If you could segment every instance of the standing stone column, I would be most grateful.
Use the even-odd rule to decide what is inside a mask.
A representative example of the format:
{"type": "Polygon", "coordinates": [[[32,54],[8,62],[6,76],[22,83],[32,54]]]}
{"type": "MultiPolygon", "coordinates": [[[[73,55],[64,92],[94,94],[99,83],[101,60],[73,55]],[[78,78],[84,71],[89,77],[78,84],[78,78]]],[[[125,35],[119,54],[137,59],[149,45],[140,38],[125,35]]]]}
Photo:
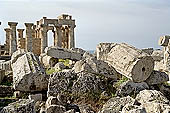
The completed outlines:
{"type": "Polygon", "coordinates": [[[32,43],[32,39],[33,41],[32,36],[32,26],[35,24],[31,23],[25,23],[26,29],[26,47],[25,47],[28,52],[32,52],[32,45],[33,47],[32,43]]]}
{"type": "Polygon", "coordinates": [[[69,26],[69,34],[68,47],[69,49],[74,48],[75,48],[75,42],[74,35],[74,31],[75,25],[73,26],[69,26]]]}
{"type": "Polygon", "coordinates": [[[55,38],[54,43],[55,41],[55,46],[62,47],[62,26],[55,26],[56,28],[55,34],[55,38]]]}
{"type": "Polygon", "coordinates": [[[8,22],[8,26],[9,25],[11,29],[10,40],[10,55],[14,54],[12,53],[15,52],[17,49],[17,44],[16,31],[16,27],[18,23],[16,22],[8,22]]]}
{"type": "Polygon", "coordinates": [[[25,29],[17,29],[18,33],[18,38],[23,38],[23,33],[25,29]]]}
{"type": "Polygon", "coordinates": [[[47,26],[45,25],[41,25],[40,33],[41,43],[41,53],[44,53],[45,48],[48,46],[48,42],[47,31],[47,26]]]}
{"type": "Polygon", "coordinates": [[[10,41],[11,29],[9,28],[5,28],[7,29],[4,29],[6,33],[6,52],[9,53],[10,51],[10,41]]]}
{"type": "Polygon", "coordinates": [[[53,28],[52,33],[53,31],[53,36],[54,42],[53,40],[53,45],[56,46],[55,40],[56,40],[55,32],[53,28]]]}
{"type": "Polygon", "coordinates": [[[165,70],[168,72],[170,72],[170,36],[161,36],[158,42],[158,46],[159,45],[163,47],[164,55],[164,62],[165,70]]]}

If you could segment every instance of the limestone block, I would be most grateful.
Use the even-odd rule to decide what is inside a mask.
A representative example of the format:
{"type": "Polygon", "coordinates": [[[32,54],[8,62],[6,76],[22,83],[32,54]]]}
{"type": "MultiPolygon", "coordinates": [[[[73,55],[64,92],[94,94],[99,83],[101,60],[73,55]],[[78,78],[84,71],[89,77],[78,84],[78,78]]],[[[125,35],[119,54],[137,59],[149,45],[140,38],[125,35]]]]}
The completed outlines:
{"type": "Polygon", "coordinates": [[[83,57],[83,55],[86,51],[80,48],[71,48],[71,50],[81,54],[83,57]]]}
{"type": "Polygon", "coordinates": [[[147,83],[143,82],[139,83],[135,83],[131,81],[126,81],[128,82],[124,82],[124,83],[120,85],[120,87],[117,91],[117,95],[120,96],[125,96],[132,95],[132,96],[137,94],[141,91],[147,89],[149,89],[149,85],[148,87],[147,83]]]}
{"type": "Polygon", "coordinates": [[[117,45],[116,43],[102,43],[98,44],[96,48],[97,58],[99,60],[107,60],[107,56],[108,54],[111,50],[111,49],[117,45]]]}
{"type": "Polygon", "coordinates": [[[169,113],[170,111],[170,105],[161,103],[147,102],[148,103],[144,103],[143,106],[145,108],[147,113],[169,113]]]}
{"type": "Polygon", "coordinates": [[[1,70],[0,68],[0,83],[1,83],[5,76],[5,70],[1,70]]]}
{"type": "Polygon", "coordinates": [[[146,53],[141,50],[127,44],[123,43],[119,44],[116,44],[110,51],[107,56],[107,59],[100,59],[107,62],[113,66],[116,70],[116,71],[129,78],[135,82],[142,82],[146,80],[150,75],[152,72],[154,68],[154,62],[153,58],[146,53]]]}
{"type": "Polygon", "coordinates": [[[34,100],[35,104],[37,101],[42,101],[42,94],[32,94],[27,97],[31,100],[34,100]]]}
{"type": "Polygon", "coordinates": [[[75,72],[75,73],[84,72],[94,73],[106,76],[107,77],[114,78],[116,81],[117,77],[117,73],[115,69],[107,63],[101,60],[97,60],[96,58],[90,57],[88,58],[87,58],[83,60],[77,61],[74,66],[73,69],[75,72]]]}
{"type": "Polygon", "coordinates": [[[16,56],[20,56],[14,60],[12,64],[13,76],[13,86],[15,90],[29,92],[40,91],[47,90],[48,81],[48,77],[45,73],[45,71],[41,65],[38,59],[33,53],[29,52],[22,55],[23,56],[18,55],[16,56]]]}
{"type": "Polygon", "coordinates": [[[67,71],[69,72],[58,72],[51,75],[49,80],[48,87],[47,97],[51,96],[55,96],[59,94],[60,93],[68,91],[71,91],[70,84],[73,84],[73,82],[76,76],[76,74],[71,71],[67,71]]]}
{"type": "Polygon", "coordinates": [[[54,57],[52,58],[65,59],[76,60],[77,61],[81,59],[82,58],[81,54],[68,49],[65,49],[57,47],[48,47],[45,49],[45,53],[49,56],[54,57]]]}
{"type": "Polygon", "coordinates": [[[152,54],[154,50],[153,48],[145,48],[140,50],[142,50],[142,51],[150,55],[152,55],[152,54]]]}
{"type": "Polygon", "coordinates": [[[164,35],[166,36],[161,36],[158,42],[158,45],[163,46],[168,46],[169,41],[170,37],[170,36],[164,35]]]}
{"type": "Polygon", "coordinates": [[[153,90],[142,90],[144,91],[140,91],[138,95],[136,96],[136,100],[140,102],[142,105],[146,103],[147,102],[153,102],[158,103],[169,104],[169,100],[159,91],[153,90]]]}
{"type": "Polygon", "coordinates": [[[152,54],[151,55],[154,60],[155,61],[159,61],[163,60],[164,56],[164,52],[161,50],[154,50],[152,54]]]}
{"type": "Polygon", "coordinates": [[[15,51],[11,57],[11,63],[15,63],[17,59],[26,53],[27,52],[23,49],[18,49],[16,52],[15,51]]]}
{"type": "MultiPolygon", "coordinates": [[[[121,112],[122,113],[147,113],[144,107],[135,105],[128,104],[124,106],[121,112]]],[[[155,113],[156,113],[156,112],[155,111],[155,113]]]]}
{"type": "Polygon", "coordinates": [[[169,81],[169,76],[164,72],[157,71],[153,71],[150,76],[146,81],[147,84],[150,85],[159,84],[169,81]]]}
{"type": "Polygon", "coordinates": [[[120,113],[122,110],[123,106],[126,106],[124,105],[129,104],[134,105],[135,103],[135,99],[131,98],[133,97],[128,96],[126,97],[121,98],[119,97],[115,97],[108,100],[103,106],[103,108],[97,113],[120,113]]]}
{"type": "Polygon", "coordinates": [[[2,109],[1,113],[35,113],[35,111],[34,104],[35,106],[34,100],[24,99],[22,99],[18,101],[10,104],[2,109]]]}
{"type": "Polygon", "coordinates": [[[46,113],[62,113],[66,112],[66,110],[64,106],[58,105],[52,105],[46,108],[46,113]]]}
{"type": "Polygon", "coordinates": [[[164,60],[160,60],[162,61],[155,61],[154,64],[154,70],[159,71],[164,71],[165,69],[165,67],[164,60]]]}
{"type": "Polygon", "coordinates": [[[41,57],[42,61],[42,63],[45,67],[49,68],[47,67],[54,67],[55,65],[58,61],[58,59],[56,58],[54,58],[50,56],[46,55],[42,55],[41,57]]]}

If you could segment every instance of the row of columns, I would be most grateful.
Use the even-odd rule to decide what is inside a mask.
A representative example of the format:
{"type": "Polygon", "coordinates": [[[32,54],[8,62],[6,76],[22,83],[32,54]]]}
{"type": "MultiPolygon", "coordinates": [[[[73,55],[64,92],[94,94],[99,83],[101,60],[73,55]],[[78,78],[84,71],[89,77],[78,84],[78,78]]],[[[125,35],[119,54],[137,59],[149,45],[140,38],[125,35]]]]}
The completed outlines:
{"type": "MultiPolygon", "coordinates": [[[[45,48],[48,46],[48,35],[47,37],[48,30],[48,26],[46,25],[41,25],[40,29],[39,30],[35,30],[35,27],[33,23],[25,23],[26,29],[25,49],[30,52],[32,51],[33,43],[33,37],[41,38],[41,53],[44,53],[45,48]]],[[[16,22],[8,22],[8,26],[9,24],[10,28],[3,29],[6,31],[6,44],[7,52],[11,53],[10,54],[10,55],[17,50],[17,42],[16,31],[16,27],[18,23],[16,22]]],[[[55,27],[55,30],[52,30],[54,34],[54,46],[62,47],[62,38],[65,38],[65,35],[62,34],[62,25],[57,25],[53,27],[55,27]]],[[[75,46],[74,34],[74,30],[75,26],[68,26],[68,44],[68,48],[74,48],[75,46]]],[[[23,35],[24,29],[17,29],[18,33],[18,38],[23,38],[23,35]]]]}

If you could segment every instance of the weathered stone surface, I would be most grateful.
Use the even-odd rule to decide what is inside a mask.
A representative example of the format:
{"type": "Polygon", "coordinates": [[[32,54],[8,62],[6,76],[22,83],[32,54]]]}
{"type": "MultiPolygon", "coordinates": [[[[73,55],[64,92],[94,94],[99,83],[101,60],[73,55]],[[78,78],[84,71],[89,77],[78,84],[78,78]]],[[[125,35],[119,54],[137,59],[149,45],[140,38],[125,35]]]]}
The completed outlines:
{"type": "Polygon", "coordinates": [[[164,60],[160,60],[162,61],[155,61],[154,64],[154,70],[159,71],[164,71],[165,69],[165,67],[164,60]]]}
{"type": "Polygon", "coordinates": [[[144,81],[149,77],[153,70],[154,66],[154,62],[153,58],[146,53],[141,50],[138,49],[134,47],[124,43],[120,43],[122,44],[115,44],[113,48],[111,49],[109,53],[106,54],[106,57],[104,53],[102,56],[98,56],[96,57],[101,59],[99,60],[103,60],[107,62],[113,66],[116,70],[118,72],[133,80],[135,82],[142,82],[144,81]]]}
{"type": "Polygon", "coordinates": [[[75,73],[84,72],[94,73],[106,76],[107,77],[108,77],[112,78],[117,79],[117,73],[113,67],[109,65],[107,65],[109,64],[103,61],[95,59],[97,58],[90,57],[88,58],[87,58],[83,60],[77,61],[75,65],[74,66],[73,71],[74,69],[75,73]]]}
{"type": "Polygon", "coordinates": [[[42,94],[31,94],[33,95],[29,95],[28,97],[30,100],[34,100],[35,104],[37,101],[42,101],[42,94]]]}
{"type": "MultiPolygon", "coordinates": [[[[144,107],[135,105],[128,104],[124,106],[121,112],[122,113],[147,113],[144,107]]],[[[156,112],[155,111],[155,113],[156,113],[156,112]]]]}
{"type": "Polygon", "coordinates": [[[140,102],[142,104],[146,103],[147,102],[153,102],[158,103],[169,104],[169,100],[159,91],[153,90],[142,90],[144,91],[140,91],[138,95],[136,96],[136,100],[140,102]]]}
{"type": "Polygon", "coordinates": [[[48,47],[45,49],[45,53],[49,56],[54,57],[52,58],[64,59],[77,60],[75,61],[81,60],[82,57],[81,54],[71,50],[57,47],[48,47]]]}
{"type": "Polygon", "coordinates": [[[35,54],[28,52],[30,53],[26,53],[21,56],[17,58],[15,62],[13,61],[12,65],[13,75],[13,85],[14,89],[20,91],[31,92],[38,91],[47,90],[48,82],[48,77],[45,73],[45,71],[41,65],[40,64],[38,58],[33,55],[35,54]]]}
{"type": "Polygon", "coordinates": [[[147,113],[169,113],[170,111],[170,105],[161,103],[147,102],[142,105],[146,110],[147,113]]]}
{"type": "Polygon", "coordinates": [[[83,55],[83,59],[84,59],[93,58],[91,57],[95,58],[96,57],[92,54],[88,52],[85,52],[83,55]]]}
{"type": "Polygon", "coordinates": [[[27,52],[23,49],[18,49],[17,51],[12,54],[11,59],[11,63],[15,63],[19,57],[20,57],[26,53],[27,52]]]}
{"type": "Polygon", "coordinates": [[[59,62],[56,64],[55,63],[54,69],[57,70],[62,70],[66,68],[67,67],[63,64],[65,63],[59,62]]]}
{"type": "Polygon", "coordinates": [[[135,103],[135,99],[134,99],[129,96],[125,97],[122,98],[118,97],[117,97],[109,99],[103,106],[102,110],[97,113],[120,113],[122,110],[123,106],[126,106],[124,105],[129,104],[134,105],[135,103]]]}
{"type": "Polygon", "coordinates": [[[83,113],[95,113],[94,109],[93,111],[92,108],[91,108],[87,105],[83,104],[85,105],[79,105],[80,112],[83,113]]]}
{"type": "Polygon", "coordinates": [[[55,65],[58,61],[58,59],[52,57],[47,55],[42,54],[40,57],[41,57],[40,60],[41,58],[41,63],[47,68],[52,67],[56,66],[55,65]]]}
{"type": "Polygon", "coordinates": [[[143,82],[139,83],[135,83],[131,81],[126,81],[128,82],[125,82],[121,84],[119,89],[117,91],[117,95],[120,96],[137,95],[135,94],[137,94],[141,91],[147,89],[149,89],[149,85],[148,87],[147,83],[143,82]]]}
{"type": "Polygon", "coordinates": [[[163,83],[167,81],[169,81],[169,76],[164,72],[157,71],[153,71],[150,76],[146,81],[147,84],[150,85],[159,84],[163,83]]]}
{"type": "Polygon", "coordinates": [[[0,84],[2,82],[5,76],[5,70],[1,70],[0,68],[0,84]]]}
{"type": "Polygon", "coordinates": [[[58,94],[66,91],[70,91],[71,90],[70,85],[73,84],[74,79],[75,81],[76,74],[75,74],[71,71],[67,71],[69,72],[58,72],[51,75],[49,81],[48,86],[48,90],[47,94],[48,98],[50,96],[54,96],[58,95],[58,94]]]}
{"type": "Polygon", "coordinates": [[[107,60],[108,55],[107,57],[108,53],[112,50],[111,49],[117,45],[117,43],[101,43],[97,45],[96,50],[97,55],[97,59],[104,60],[104,61],[107,60]]]}
{"type": "Polygon", "coordinates": [[[83,55],[86,51],[80,48],[71,48],[72,51],[76,52],[81,54],[82,57],[83,55]]]}
{"type": "Polygon", "coordinates": [[[60,105],[52,105],[46,108],[46,113],[62,113],[66,112],[66,111],[65,107],[64,107],[60,105]]]}
{"type": "Polygon", "coordinates": [[[10,86],[0,85],[0,97],[12,96],[14,91],[13,92],[13,88],[10,86]]]}
{"type": "Polygon", "coordinates": [[[18,101],[10,104],[2,109],[1,113],[35,113],[35,109],[34,106],[35,104],[33,100],[26,99],[22,99],[18,101]]]}
{"type": "Polygon", "coordinates": [[[154,50],[153,48],[145,48],[141,49],[142,51],[150,55],[152,55],[152,54],[154,50]]]}
{"type": "Polygon", "coordinates": [[[154,50],[152,54],[151,55],[154,60],[155,61],[159,61],[163,60],[164,56],[164,52],[161,50],[154,50]]]}
{"type": "Polygon", "coordinates": [[[78,76],[77,80],[73,83],[72,89],[72,93],[78,96],[80,96],[86,94],[96,94],[100,93],[102,88],[100,87],[104,87],[101,85],[104,85],[100,82],[102,82],[101,79],[94,75],[90,73],[80,73],[76,76],[78,76]]]}

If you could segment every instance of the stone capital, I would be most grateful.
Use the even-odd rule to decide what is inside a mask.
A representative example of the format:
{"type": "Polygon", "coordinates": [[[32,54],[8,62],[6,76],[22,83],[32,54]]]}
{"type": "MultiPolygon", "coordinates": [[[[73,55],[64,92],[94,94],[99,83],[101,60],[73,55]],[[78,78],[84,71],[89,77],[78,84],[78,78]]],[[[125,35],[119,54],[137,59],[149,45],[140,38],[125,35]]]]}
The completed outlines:
{"type": "Polygon", "coordinates": [[[13,26],[17,26],[18,23],[16,22],[8,22],[8,24],[10,27],[13,26]]]}
{"type": "Polygon", "coordinates": [[[35,24],[31,23],[25,23],[25,26],[27,27],[31,27],[35,24]]]}
{"type": "Polygon", "coordinates": [[[4,29],[6,32],[10,32],[12,30],[10,28],[6,28],[4,29]]]}
{"type": "Polygon", "coordinates": [[[62,26],[63,25],[56,25],[55,28],[58,29],[60,28],[61,30],[62,26]]]}
{"type": "Polygon", "coordinates": [[[17,29],[18,32],[22,32],[26,29],[17,29]]]}

